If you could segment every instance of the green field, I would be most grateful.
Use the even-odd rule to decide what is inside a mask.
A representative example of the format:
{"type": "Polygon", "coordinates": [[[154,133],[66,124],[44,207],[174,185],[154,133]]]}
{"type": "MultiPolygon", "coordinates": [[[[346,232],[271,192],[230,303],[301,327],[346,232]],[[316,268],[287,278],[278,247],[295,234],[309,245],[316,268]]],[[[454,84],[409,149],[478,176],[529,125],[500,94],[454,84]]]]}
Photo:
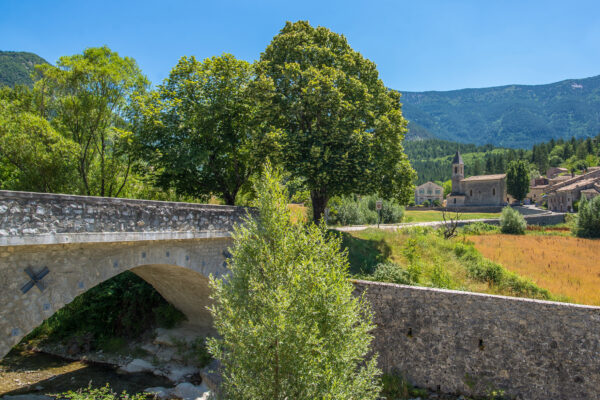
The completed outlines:
{"type": "MultiPolygon", "coordinates": [[[[406,210],[403,222],[426,222],[443,221],[442,212],[433,210],[406,210]]],[[[500,213],[462,213],[458,216],[461,220],[480,219],[484,219],[499,218],[500,213]]],[[[455,218],[456,214],[449,212],[447,214],[447,218],[455,218]]]]}

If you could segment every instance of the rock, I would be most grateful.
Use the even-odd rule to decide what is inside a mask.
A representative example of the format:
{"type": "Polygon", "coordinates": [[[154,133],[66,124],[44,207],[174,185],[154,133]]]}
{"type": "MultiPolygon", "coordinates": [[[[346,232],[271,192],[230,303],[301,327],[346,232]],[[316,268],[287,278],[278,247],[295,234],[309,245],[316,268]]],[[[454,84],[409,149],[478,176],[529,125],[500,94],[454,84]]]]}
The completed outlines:
{"type": "Polygon", "coordinates": [[[199,372],[198,368],[191,366],[187,366],[172,364],[167,367],[169,371],[166,376],[169,379],[174,382],[182,382],[184,377],[187,377],[199,372]]]}
{"type": "Polygon", "coordinates": [[[209,389],[213,392],[218,394],[220,386],[222,382],[222,377],[220,371],[220,364],[218,360],[213,359],[210,364],[205,367],[200,371],[200,375],[202,379],[203,384],[206,384],[209,389]]]}
{"type": "Polygon", "coordinates": [[[206,400],[210,396],[210,392],[207,387],[203,384],[198,386],[194,386],[194,385],[188,382],[183,382],[176,386],[172,393],[176,396],[184,400],[206,400]]]}
{"type": "Polygon", "coordinates": [[[145,392],[153,395],[160,400],[167,400],[171,398],[172,396],[172,389],[168,389],[163,387],[150,387],[152,388],[147,388],[143,391],[145,392]]]}
{"type": "Polygon", "coordinates": [[[147,361],[140,359],[135,359],[125,366],[119,369],[121,370],[121,371],[129,373],[136,373],[141,372],[152,371],[155,369],[153,365],[147,361]]]}

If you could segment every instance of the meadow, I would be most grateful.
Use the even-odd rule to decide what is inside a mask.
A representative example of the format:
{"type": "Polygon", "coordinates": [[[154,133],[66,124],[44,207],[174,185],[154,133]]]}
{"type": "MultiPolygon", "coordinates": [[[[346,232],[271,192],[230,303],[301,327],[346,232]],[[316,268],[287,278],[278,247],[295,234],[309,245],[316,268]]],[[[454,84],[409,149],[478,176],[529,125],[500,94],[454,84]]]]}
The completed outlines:
{"type": "MultiPolygon", "coordinates": [[[[418,222],[427,222],[442,221],[443,219],[442,212],[435,210],[405,210],[404,218],[402,222],[410,223],[411,222],[417,223],[418,222]]],[[[459,220],[484,219],[494,219],[500,217],[500,213],[463,213],[459,214],[459,220]]],[[[447,213],[447,218],[455,218],[455,213],[447,213]]]]}
{"type": "Polygon", "coordinates": [[[552,235],[532,235],[518,236],[496,234],[492,235],[469,236],[469,239],[483,256],[500,264],[507,269],[523,277],[527,278],[556,295],[564,296],[576,303],[592,305],[600,305],[600,263],[598,259],[600,252],[600,240],[582,239],[570,236],[552,235]]]}

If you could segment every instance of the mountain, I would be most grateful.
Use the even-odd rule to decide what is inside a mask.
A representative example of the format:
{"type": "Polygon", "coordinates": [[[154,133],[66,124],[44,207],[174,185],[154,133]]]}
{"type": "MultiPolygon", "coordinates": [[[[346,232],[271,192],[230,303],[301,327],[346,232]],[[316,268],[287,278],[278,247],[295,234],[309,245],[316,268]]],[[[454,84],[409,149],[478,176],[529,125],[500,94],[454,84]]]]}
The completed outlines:
{"type": "Polygon", "coordinates": [[[34,69],[34,66],[38,64],[47,63],[47,61],[33,53],[26,52],[0,51],[0,86],[6,85],[13,87],[17,84],[32,86],[33,82],[30,76],[34,69]]]}
{"type": "MultiPolygon", "coordinates": [[[[467,89],[448,91],[402,92],[403,114],[410,122],[409,127],[418,127],[416,132],[425,131],[440,139],[480,145],[487,144],[504,147],[519,148],[531,148],[533,144],[560,138],[583,137],[592,137],[600,133],[600,76],[582,79],[572,79],[545,85],[514,85],[476,89],[467,89]]],[[[408,139],[420,136],[409,133],[408,139]]]]}

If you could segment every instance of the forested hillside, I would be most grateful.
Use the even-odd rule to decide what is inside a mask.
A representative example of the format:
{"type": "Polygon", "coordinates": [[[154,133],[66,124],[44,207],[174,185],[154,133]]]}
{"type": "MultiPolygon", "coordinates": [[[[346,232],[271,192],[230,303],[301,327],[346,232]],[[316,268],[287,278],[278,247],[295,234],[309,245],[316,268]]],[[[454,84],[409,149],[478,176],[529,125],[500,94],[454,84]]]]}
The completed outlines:
{"type": "Polygon", "coordinates": [[[583,79],[569,80],[543,85],[515,85],[476,89],[466,89],[442,92],[402,92],[403,113],[410,122],[433,134],[436,138],[480,145],[490,143],[500,147],[523,148],[531,148],[533,144],[560,138],[565,139],[596,136],[600,131],[600,76],[583,79]]]}
{"type": "Polygon", "coordinates": [[[562,166],[572,171],[579,171],[592,166],[597,166],[600,160],[600,135],[593,138],[579,139],[572,138],[568,140],[558,139],[534,145],[532,150],[499,148],[491,145],[478,146],[471,144],[464,144],[436,139],[408,141],[404,144],[406,153],[418,176],[417,185],[429,181],[445,181],[451,178],[451,161],[456,151],[460,149],[465,165],[465,176],[488,174],[504,173],[509,162],[514,160],[521,159],[531,163],[532,169],[542,174],[550,167],[562,166]]]}
{"type": "Polygon", "coordinates": [[[35,54],[27,52],[0,51],[0,86],[6,85],[7,86],[13,87],[18,84],[30,86],[33,86],[33,81],[30,76],[34,69],[34,65],[47,63],[47,61],[35,54]]]}

